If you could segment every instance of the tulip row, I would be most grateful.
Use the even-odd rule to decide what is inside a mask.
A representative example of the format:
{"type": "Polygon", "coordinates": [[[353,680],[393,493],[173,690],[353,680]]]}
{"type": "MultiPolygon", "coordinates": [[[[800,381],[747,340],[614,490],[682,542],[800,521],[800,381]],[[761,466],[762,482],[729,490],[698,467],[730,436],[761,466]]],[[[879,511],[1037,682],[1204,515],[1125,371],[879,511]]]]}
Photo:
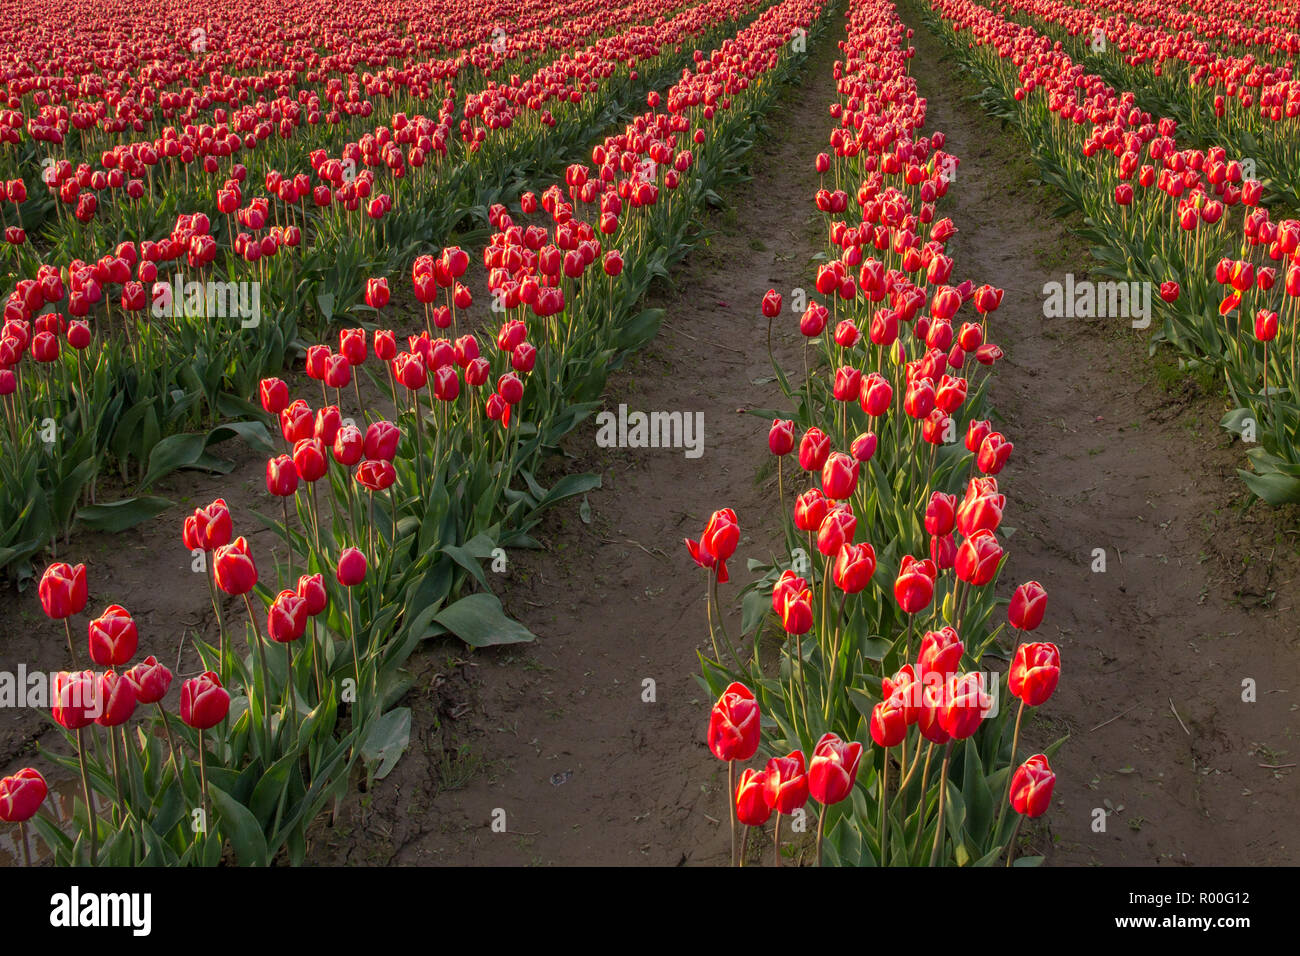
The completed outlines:
{"type": "MultiPolygon", "coordinates": [[[[945,151],[942,133],[924,134],[925,105],[909,72],[904,28],[889,0],[854,0],[849,7],[844,59],[834,65],[839,98],[830,105],[832,153],[816,157],[823,184],[813,200],[826,219],[831,249],[816,275],[816,295],[794,305],[805,344],[803,386],[772,360],[794,414],[773,420],[767,442],[777,464],[777,496],[790,558],[772,567],[742,590],[741,640],[729,635],[718,594],[741,538],[737,517],[729,508],[715,513],[688,552],[707,573],[706,600],[713,657],[703,661],[705,683],[719,696],[710,720],[709,746],[728,765],[734,861],[744,860],[736,826],[762,827],[774,812],[774,854],[779,864],[782,818],[802,813],[809,796],[819,804],[815,856],[833,863],[878,865],[1011,863],[1020,818],[1046,812],[1054,780],[1045,753],[1022,760],[1019,735],[1025,709],[1043,705],[1058,684],[1061,657],[1053,644],[1021,641],[1042,623],[1047,594],[1035,581],[1016,587],[1006,612],[1016,640],[999,645],[1005,625],[992,627],[1003,549],[996,535],[1007,502],[996,481],[1013,447],[980,416],[989,369],[1003,353],[989,338],[990,319],[1001,303],[1001,290],[955,279],[945,244],[957,229],[935,209],[949,187],[957,160],[945,151]],[[808,484],[790,501],[785,492],[786,456],[797,456],[797,476],[808,484]],[[760,653],[769,626],[778,634],[780,660],[764,660],[760,653]],[[1003,685],[1019,702],[1013,725],[997,702],[1003,685]],[[769,758],[764,768],[737,769],[761,750],[769,758]],[[997,658],[1010,662],[1005,673],[981,670],[997,658]]],[[[760,307],[770,323],[784,315],[784,297],[772,290],[760,307]]]]}
{"type": "MultiPolygon", "coordinates": [[[[280,519],[262,518],[289,547],[289,562],[274,569],[280,589],[264,585],[248,538],[234,536],[230,511],[220,499],[186,519],[182,540],[208,581],[221,639],[216,646],[197,644],[206,672],[182,698],[176,746],[165,712],[124,741],[120,775],[95,753],[94,729],[74,714],[72,688],[123,685],[109,671],[61,676],[54,714],[79,756],[63,762],[84,772],[80,838],[67,837],[40,815],[35,826],[60,860],[212,864],[228,840],[239,862],[264,862],[284,848],[293,863],[305,855],[305,826],[325,803],[341,793],[358,758],[381,777],[404,748],[411,714],[395,706],[407,688],[400,667],[422,639],[451,632],[476,646],[532,639],[491,596],[480,561],[501,549],[533,545],[527,534],[543,508],[599,483],[590,476],[568,476],[546,491],[532,473],[564,434],[593,409],[607,370],[622,352],[653,335],[659,315],[635,309],[649,282],[683,254],[697,212],[734,173],[734,157],[749,145],[752,123],[802,57],[788,43],[795,30],[812,30],[822,7],[807,0],[786,0],[697,64],[642,116],[592,150],[595,169],[572,165],[561,184],[521,197],[518,223],[503,205],[488,211],[495,232],[482,257],[504,318],[494,340],[474,332],[464,280],[471,258],[459,247],[416,259],[410,277],[418,298],[427,304],[424,329],[403,339],[390,330],[343,329],[336,349],[321,344],[307,350],[307,375],[321,384],[321,406],[314,410],[279,379],[263,379],[258,391],[263,409],[278,418],[285,451],[267,461],[267,492],[280,500],[280,519]],[[194,810],[212,807],[219,840],[186,830],[194,810]],[[248,623],[237,629],[224,607],[230,597],[241,599],[248,623]],[[370,369],[371,354],[384,368],[364,395],[358,382],[370,369]],[[351,384],[359,421],[342,416],[351,384]],[[385,383],[393,422],[379,414],[385,383]],[[95,812],[97,794],[109,798],[110,815],[95,812]],[[118,778],[143,785],[110,788],[118,778]],[[482,590],[459,596],[471,580],[482,590]]],[[[65,622],[86,604],[84,570],[54,565],[41,585],[47,613],[65,622]]],[[[101,667],[128,663],[138,643],[133,622],[112,656],[95,657],[97,623],[91,622],[92,660],[101,667]]],[[[385,278],[367,282],[366,302],[382,321],[392,294],[385,278]]],[[[124,703],[106,719],[119,728],[131,715],[124,703]]]]}
{"type": "Polygon", "coordinates": [[[1176,119],[1197,146],[1223,145],[1236,157],[1250,158],[1272,191],[1293,208],[1300,208],[1300,140],[1300,83],[1292,78],[1290,67],[1259,60],[1253,52],[1209,56],[1202,41],[1189,33],[1171,33],[1163,22],[1143,24],[1082,9],[1067,0],[1011,0],[1006,7],[1008,14],[1024,25],[1037,26],[1054,39],[1061,40],[1067,52],[1119,88],[1134,92],[1144,109],[1176,119]]]}
{"type": "Polygon", "coordinates": [[[957,53],[988,81],[987,104],[1022,129],[1044,174],[1086,216],[1088,235],[1108,275],[1159,289],[1157,305],[1164,320],[1155,340],[1169,342],[1191,363],[1224,376],[1232,406],[1221,425],[1253,445],[1247,453],[1252,470],[1239,473],[1252,492],[1272,504],[1300,501],[1300,391],[1300,220],[1273,221],[1268,210],[1269,192],[1259,181],[1244,179],[1241,167],[1221,146],[1203,150],[1180,147],[1177,122],[1167,117],[1156,118],[1138,108],[1132,92],[1117,92],[1052,45],[1051,40],[965,0],[940,0],[933,8],[952,28],[942,32],[957,53]]]}
{"type": "MultiPolygon", "coordinates": [[[[313,169],[352,199],[314,208],[282,201],[268,176],[268,196],[244,197],[239,176],[226,182],[214,219],[203,213],[180,216],[164,241],[122,242],[91,265],[70,253],[66,269],[44,264],[9,296],[0,348],[0,390],[10,451],[0,478],[0,567],[24,560],[74,523],[115,530],[158,513],[168,503],[142,493],[172,468],[212,462],[209,445],[235,434],[269,448],[262,426],[246,421],[215,427],[219,419],[257,417],[245,396],[299,348],[299,320],[315,314],[325,324],[354,307],[371,266],[408,262],[420,242],[452,232],[471,204],[489,203],[524,172],[550,170],[605,128],[624,100],[673,75],[687,58],[675,49],[685,40],[721,36],[762,0],[710,0],[622,44],[603,41],[573,62],[581,102],[555,108],[560,119],[516,123],[512,137],[499,133],[457,165],[376,174],[368,167],[344,182],[345,163],[381,162],[351,142],[341,149],[342,161],[313,153],[313,169]],[[122,483],[138,495],[106,506],[95,504],[96,475],[106,470],[105,455],[118,461],[122,483]],[[362,225],[382,220],[382,232],[362,225]]],[[[432,122],[399,114],[377,138],[401,141],[432,122]]],[[[311,194],[308,174],[276,175],[277,184],[305,179],[300,195],[311,194]]]]}

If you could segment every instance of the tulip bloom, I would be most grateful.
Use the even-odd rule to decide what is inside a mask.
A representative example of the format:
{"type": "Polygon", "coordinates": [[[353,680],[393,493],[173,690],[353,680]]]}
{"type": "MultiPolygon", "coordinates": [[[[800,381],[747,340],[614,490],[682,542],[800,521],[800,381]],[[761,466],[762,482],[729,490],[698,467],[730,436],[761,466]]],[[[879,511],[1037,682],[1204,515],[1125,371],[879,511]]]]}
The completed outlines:
{"type": "Polygon", "coordinates": [[[84,610],[87,600],[86,569],[82,563],[74,567],[62,562],[50,565],[43,575],[38,588],[38,593],[43,609],[48,617],[55,620],[63,620],[84,610]]]}
{"type": "Polygon", "coordinates": [[[1008,621],[1014,629],[1025,631],[1034,631],[1041,623],[1045,613],[1047,594],[1042,585],[1035,581],[1030,581],[1019,586],[1013,594],[1008,609],[1008,621]]]}
{"type": "Polygon", "coordinates": [[[1060,657],[1058,648],[1052,643],[1031,643],[1018,646],[1008,676],[1008,689],[1027,706],[1036,707],[1046,702],[1051,696],[1059,682],[1060,672],[1060,657]]]}
{"type": "Polygon", "coordinates": [[[823,490],[828,498],[841,501],[851,498],[856,487],[859,473],[859,461],[841,452],[834,452],[827,457],[822,468],[821,477],[823,490]]]}
{"type": "Polygon", "coordinates": [[[918,560],[910,554],[903,558],[895,583],[894,592],[896,600],[903,611],[909,615],[918,613],[929,605],[933,597],[937,569],[931,560],[918,560]]]}
{"type": "Polygon", "coordinates": [[[761,308],[762,313],[765,317],[774,318],[780,314],[782,307],[783,300],[781,295],[774,290],[769,290],[763,297],[761,308]]]}
{"type": "Polygon", "coordinates": [[[772,809],[766,800],[767,772],[750,768],[742,771],[734,796],[735,815],[739,822],[747,826],[764,826],[771,817],[772,809]]]}
{"type": "Polygon", "coordinates": [[[297,594],[305,601],[308,616],[314,617],[322,612],[328,604],[328,593],[324,585],[323,576],[319,573],[300,576],[297,585],[297,594]]]}
{"type": "Polygon", "coordinates": [[[772,454],[782,458],[793,450],[795,442],[793,420],[773,420],[769,435],[769,448],[772,454]]]}
{"type": "Polygon", "coordinates": [[[916,669],[917,679],[926,680],[928,675],[933,674],[945,679],[958,671],[964,650],[964,645],[955,629],[950,626],[945,626],[939,630],[927,632],[923,637],[918,654],[916,669]]]}
{"type": "Polygon", "coordinates": [[[943,692],[942,703],[939,710],[939,722],[944,731],[956,740],[964,740],[974,735],[984,717],[991,708],[992,699],[983,687],[983,674],[976,672],[949,677],[943,692]]]}
{"type": "Polygon", "coordinates": [[[792,571],[786,571],[774,587],[773,598],[776,612],[780,618],[784,629],[792,636],[799,636],[808,632],[813,626],[812,592],[803,579],[794,576],[792,571]]]}
{"type": "Polygon", "coordinates": [[[110,605],[100,617],[89,622],[88,629],[90,658],[99,667],[115,667],[123,665],[133,657],[138,647],[138,636],[136,624],[129,613],[122,606],[110,605]]]}
{"type": "Polygon", "coordinates": [[[1011,780],[1010,804],[1015,811],[1027,817],[1034,818],[1042,816],[1049,807],[1056,778],[1045,755],[1037,754],[1027,759],[1016,771],[1011,780]]]}
{"type": "Polygon", "coordinates": [[[820,489],[813,488],[796,498],[794,509],[794,524],[799,530],[807,532],[818,530],[829,509],[829,503],[820,489]]]}
{"type": "Polygon", "coordinates": [[[24,768],[14,775],[0,779],[0,820],[9,823],[24,823],[34,816],[48,794],[48,786],[42,775],[33,768],[24,768]]]}
{"type": "Polygon", "coordinates": [[[62,672],[55,675],[52,690],[51,710],[53,719],[65,729],[79,730],[91,724],[103,712],[99,683],[92,671],[86,670],[78,673],[62,672]]]}
{"type": "Polygon", "coordinates": [[[715,756],[724,761],[744,761],[752,758],[757,750],[760,739],[760,711],[752,693],[744,684],[734,682],[728,686],[711,711],[708,732],[708,746],[715,756]]]}
{"type": "Polygon", "coordinates": [[[258,572],[245,538],[241,536],[232,543],[217,549],[214,559],[214,577],[219,588],[226,593],[235,596],[246,594],[251,590],[258,580],[258,572]]]}
{"type": "Polygon", "coordinates": [[[299,482],[299,476],[292,458],[287,455],[280,455],[267,461],[266,470],[266,484],[268,492],[272,495],[278,497],[289,497],[296,493],[299,482]]]}
{"type": "Polygon", "coordinates": [[[838,588],[848,594],[860,593],[870,582],[876,568],[876,556],[873,548],[867,541],[859,544],[846,544],[837,553],[833,567],[833,580],[838,588]]]}
{"type": "Polygon", "coordinates": [[[151,655],[131,669],[123,674],[123,679],[130,683],[139,702],[145,704],[153,704],[163,700],[172,684],[173,676],[169,669],[160,663],[151,655]]]}
{"type": "Polygon", "coordinates": [[[308,616],[307,609],[307,602],[292,590],[282,590],[272,603],[268,611],[267,634],[274,642],[287,644],[300,638],[305,631],[308,616]]]}
{"type": "Polygon", "coordinates": [[[802,752],[796,750],[784,757],[773,757],[767,762],[764,794],[768,806],[780,815],[788,815],[804,806],[809,795],[809,784],[802,752]]]}
{"type": "Polygon", "coordinates": [[[808,472],[820,471],[825,463],[831,451],[831,440],[820,428],[813,426],[807,430],[801,440],[799,448],[799,460],[801,468],[808,472]]]}
{"type": "Polygon", "coordinates": [[[986,530],[980,530],[964,540],[958,551],[954,567],[957,577],[962,581],[974,586],[985,586],[995,577],[1003,555],[1003,551],[994,533],[986,530]]]}
{"type": "Polygon", "coordinates": [[[848,797],[853,788],[862,752],[862,743],[855,742],[846,743],[833,733],[826,733],[817,743],[808,768],[808,794],[825,807],[840,802],[848,797]]]}
{"type": "Polygon", "coordinates": [[[180,703],[180,717],[186,725],[199,730],[206,730],[221,722],[227,715],[230,705],[230,695],[222,686],[217,674],[210,672],[206,672],[199,677],[185,681],[182,685],[180,703]]]}
{"type": "Polygon", "coordinates": [[[100,713],[95,722],[103,727],[114,727],[125,723],[133,714],[137,705],[137,700],[133,685],[124,676],[120,676],[110,669],[99,675],[99,695],[103,705],[100,713]]]}
{"type": "Polygon", "coordinates": [[[905,738],[909,723],[907,719],[908,710],[904,703],[905,691],[897,691],[874,706],[870,721],[870,731],[873,741],[879,746],[887,748],[900,745],[905,738]]]}

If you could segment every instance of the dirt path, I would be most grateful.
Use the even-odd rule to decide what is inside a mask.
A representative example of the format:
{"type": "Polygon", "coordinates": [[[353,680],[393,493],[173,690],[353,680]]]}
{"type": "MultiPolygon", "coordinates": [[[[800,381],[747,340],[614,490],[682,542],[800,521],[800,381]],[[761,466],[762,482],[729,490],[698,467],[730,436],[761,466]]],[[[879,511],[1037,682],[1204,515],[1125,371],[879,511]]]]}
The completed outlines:
{"type": "MultiPolygon", "coordinates": [[[[821,248],[820,229],[808,199],[818,186],[811,160],[824,145],[838,30],[835,22],[811,53],[801,86],[789,90],[751,156],[753,180],[728,194],[729,208],[709,220],[710,238],[695,249],[674,279],[677,289],[659,296],[667,312],[660,336],[607,384],[607,409],[704,412],[704,454],[695,460],[674,449],[598,449],[590,421],[568,444],[571,470],[600,472],[604,488],[589,495],[590,525],[574,503],[549,518],[539,539],[551,543],[542,554],[517,553],[499,588],[509,611],[539,636],[536,645],[465,657],[457,647],[422,655],[424,694],[415,700],[412,749],[365,807],[354,805],[328,840],[327,858],[350,862],[493,864],[637,864],[724,863],[728,853],[724,772],[703,742],[710,704],[696,679],[706,638],[703,573],[688,558],[681,539],[697,536],[713,509],[734,507],[745,533],[738,554],[763,554],[779,540],[774,488],[755,480],[766,449],[766,425],[742,410],[782,404],[766,352],[766,324],[757,307],[765,291],[811,284],[809,257],[821,248]],[[504,809],[507,833],[495,833],[489,826],[494,809],[504,809]],[[642,701],[646,679],[654,681],[654,703],[642,701]]],[[[787,367],[794,367],[799,332],[791,317],[781,347],[787,367]]],[[[742,562],[734,577],[746,580],[742,562]]]]}
{"type": "Polygon", "coordinates": [[[913,11],[903,7],[919,50],[912,69],[929,101],[929,127],[947,132],[948,148],[962,159],[948,212],[961,230],[950,246],[963,274],[1007,288],[994,337],[1009,353],[994,381],[992,399],[1016,448],[1002,484],[1010,499],[1007,524],[1016,527],[1005,583],[1037,578],[1049,591],[1049,613],[1041,639],[1058,642],[1064,663],[1060,690],[1030,730],[1036,746],[1072,734],[1056,761],[1058,798],[1049,818],[1051,848],[1040,833],[1037,848],[1056,864],[1295,864],[1300,861],[1300,823],[1294,814],[1296,709],[1300,704],[1300,662],[1294,617],[1295,541],[1277,529],[1295,526],[1295,515],[1259,509],[1243,519],[1236,508],[1244,491],[1233,470],[1245,460],[1239,445],[1229,448],[1216,423],[1224,408],[1221,398],[1162,389],[1142,334],[1118,320],[1043,319],[1042,286],[1072,270],[1081,279],[1093,262],[1050,211],[1058,201],[1026,181],[1036,177],[1019,137],[962,98],[978,91],[942,55],[944,48],[913,11]],[[1109,812],[1104,834],[1091,830],[1095,807],[1109,812]],[[1243,702],[1243,680],[1256,681],[1256,702],[1243,702]],[[1106,571],[1093,572],[1094,549],[1105,549],[1106,571]]]}

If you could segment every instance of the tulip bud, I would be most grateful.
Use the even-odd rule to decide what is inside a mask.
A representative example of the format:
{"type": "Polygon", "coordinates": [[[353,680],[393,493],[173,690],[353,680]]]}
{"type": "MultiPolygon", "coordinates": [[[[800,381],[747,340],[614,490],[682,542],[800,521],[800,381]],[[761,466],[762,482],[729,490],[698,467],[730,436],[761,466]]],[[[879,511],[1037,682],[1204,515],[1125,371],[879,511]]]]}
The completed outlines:
{"type": "Polygon", "coordinates": [[[349,588],[360,584],[365,578],[367,571],[367,561],[365,556],[358,548],[350,547],[342,552],[339,559],[337,571],[337,578],[340,584],[349,588]]]}

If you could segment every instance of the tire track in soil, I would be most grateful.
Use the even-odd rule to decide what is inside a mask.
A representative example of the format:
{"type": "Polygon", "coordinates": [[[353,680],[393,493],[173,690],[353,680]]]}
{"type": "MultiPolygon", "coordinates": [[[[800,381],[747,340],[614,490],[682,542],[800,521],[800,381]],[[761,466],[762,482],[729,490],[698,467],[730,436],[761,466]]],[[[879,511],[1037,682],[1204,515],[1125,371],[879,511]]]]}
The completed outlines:
{"type": "Polygon", "coordinates": [[[1001,482],[1009,497],[1010,559],[1002,590],[1038,578],[1049,591],[1048,619],[1036,636],[1060,645],[1064,669],[1057,695],[1028,722],[1027,743],[1040,748],[1067,732],[1072,735],[1053,762],[1058,776],[1054,806],[1029,842],[1053,864],[1295,864],[1300,861],[1300,827],[1294,814],[1295,770],[1260,766],[1294,764],[1300,685],[1294,612],[1295,547],[1280,529],[1294,522],[1294,512],[1233,513],[1244,492],[1235,472],[1245,457],[1217,428],[1222,398],[1169,396],[1155,381],[1145,336],[1109,320],[1045,320],[1039,305],[1044,282],[1086,273],[1093,260],[1050,212],[1057,200],[1025,181],[1037,175],[1019,135],[964,99],[979,89],[942,57],[947,51],[910,4],[901,13],[915,30],[913,71],[928,102],[928,127],[947,133],[947,148],[961,159],[946,213],[961,230],[950,245],[961,273],[1007,289],[991,335],[1008,351],[990,394],[1015,451],[1001,482]],[[1249,609],[1249,598],[1275,590],[1281,607],[1249,609]],[[1093,809],[1111,807],[1105,834],[1091,831],[1093,809]],[[1107,572],[1091,572],[1094,548],[1106,548],[1107,572]],[[1257,703],[1242,702],[1242,680],[1257,681],[1257,703]]]}
{"type": "MultiPolygon", "coordinates": [[[[710,701],[700,685],[698,651],[708,648],[703,573],[689,560],[681,539],[698,536],[713,509],[734,507],[743,533],[725,603],[747,579],[744,557],[770,554],[779,542],[774,474],[754,477],[766,454],[766,424],[744,409],[785,406],[767,356],[767,324],[758,310],[764,292],[812,285],[811,258],[823,245],[822,229],[809,201],[818,184],[812,158],[825,147],[841,12],[833,17],[806,62],[800,85],[787,88],[747,160],[752,180],[727,191],[728,209],[709,215],[704,237],[674,275],[675,289],[653,295],[667,312],[659,337],[610,378],[605,395],[610,410],[704,412],[704,455],[691,461],[676,449],[598,449],[591,420],[570,438],[566,471],[599,471],[604,487],[590,494],[591,523],[582,523],[576,501],[555,510],[540,528],[546,551],[512,553],[508,572],[493,583],[510,613],[538,635],[537,643],[472,653],[447,643],[418,656],[411,749],[390,776],[361,800],[349,799],[335,831],[317,828],[317,862],[425,864],[725,864],[729,851],[725,770],[704,745],[710,701]],[[508,833],[490,830],[493,809],[504,809],[508,833]],[[656,703],[642,702],[643,679],[656,681],[656,703]]],[[[773,332],[779,359],[792,370],[800,358],[797,317],[789,312],[773,332]]]]}

